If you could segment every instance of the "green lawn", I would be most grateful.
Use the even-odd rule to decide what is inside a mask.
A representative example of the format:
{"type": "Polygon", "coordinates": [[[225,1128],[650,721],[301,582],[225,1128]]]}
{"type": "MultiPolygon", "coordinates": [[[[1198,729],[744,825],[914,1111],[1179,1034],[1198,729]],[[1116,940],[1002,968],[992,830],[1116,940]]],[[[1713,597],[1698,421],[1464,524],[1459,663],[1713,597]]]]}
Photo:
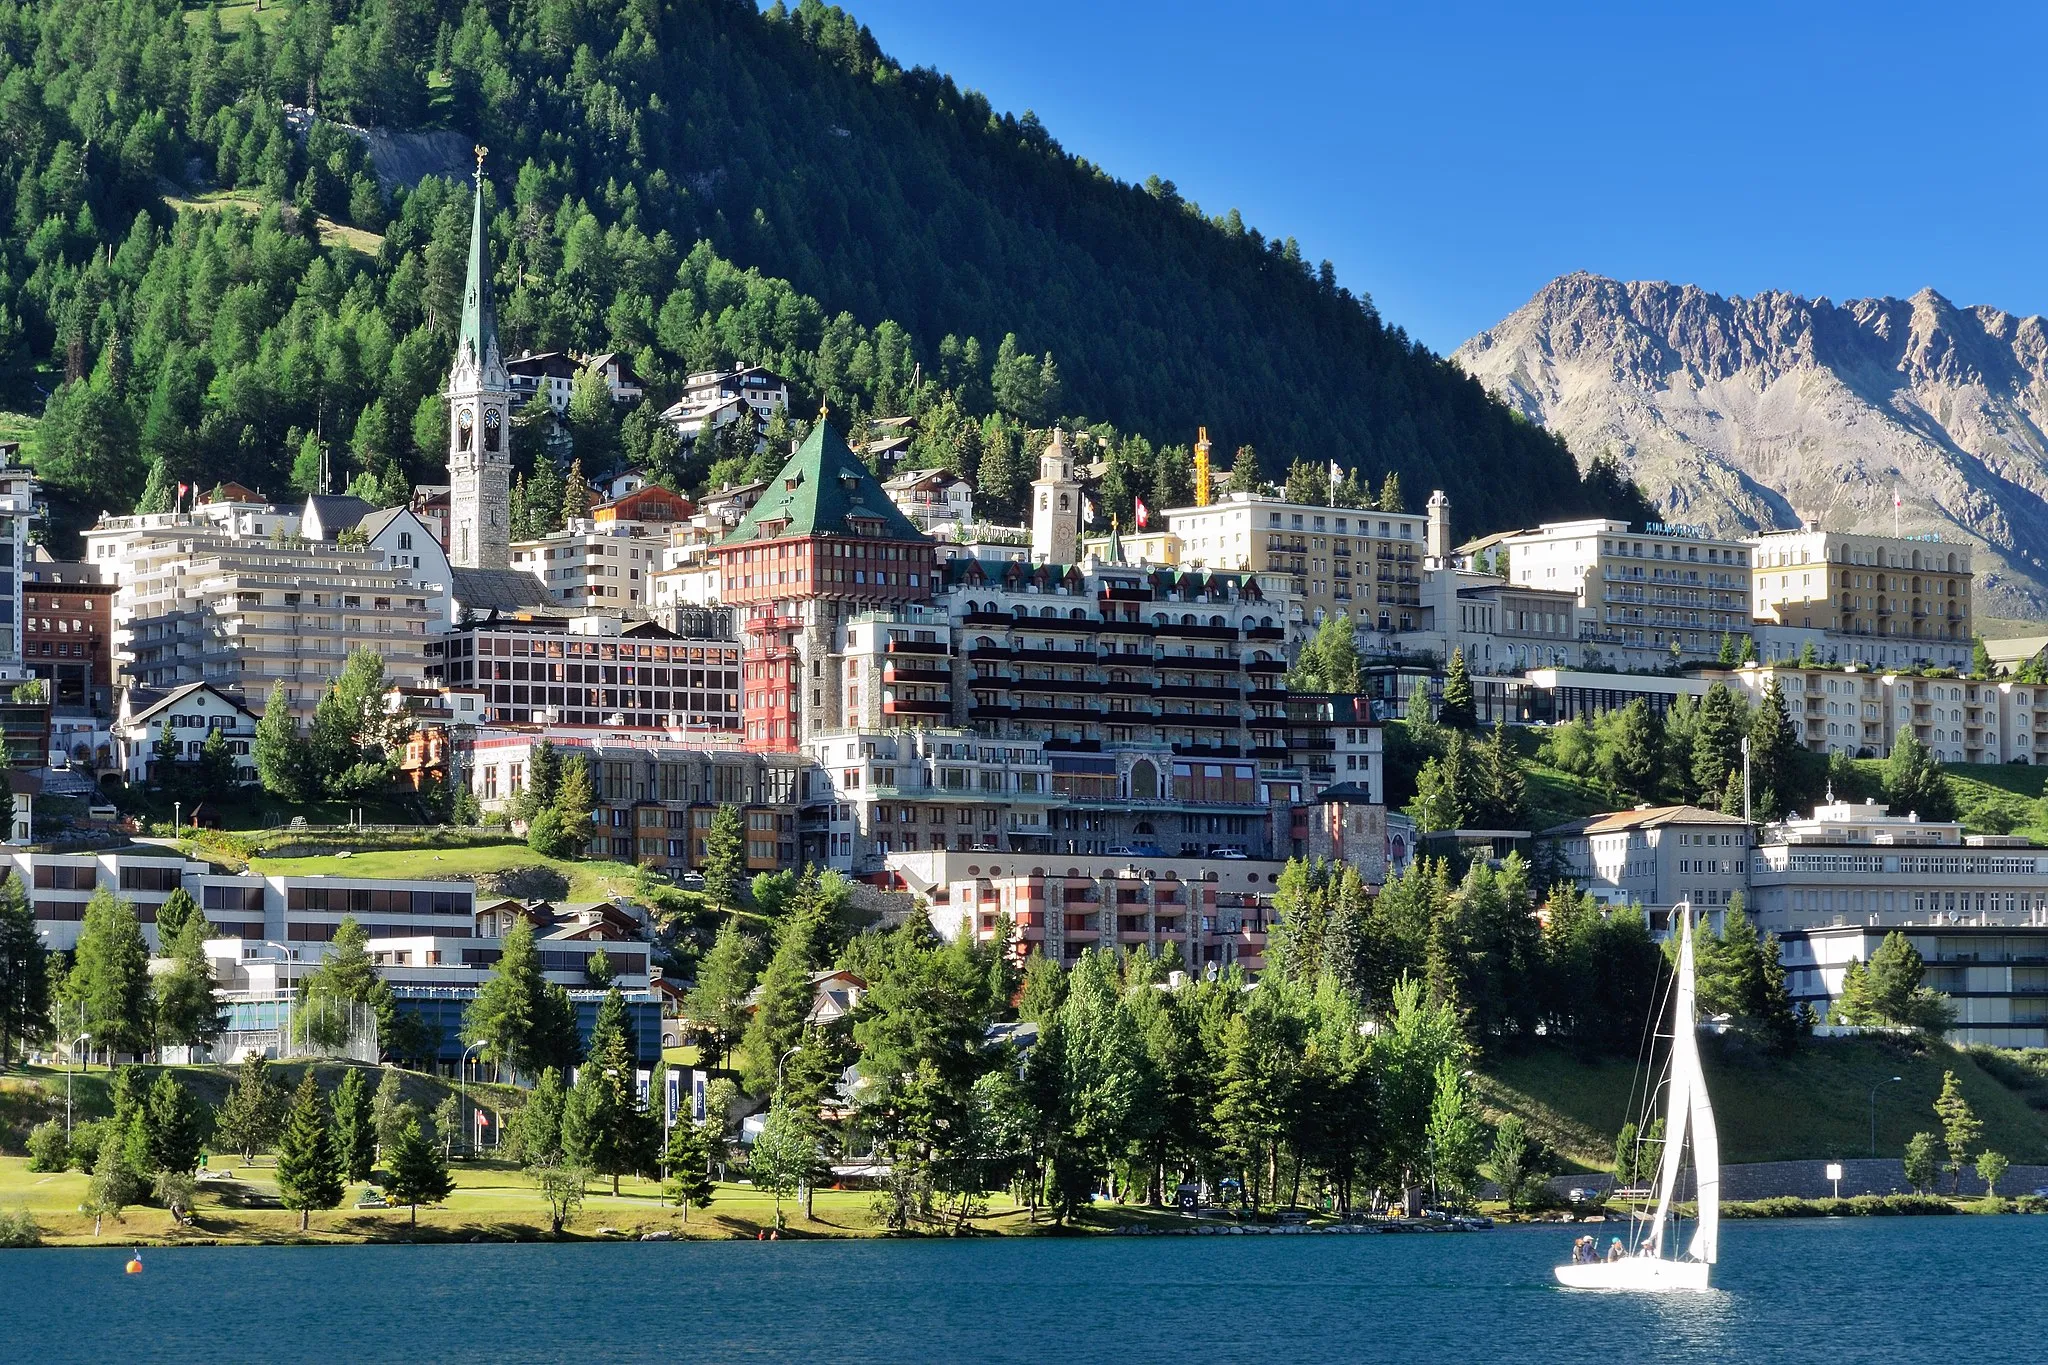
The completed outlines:
{"type": "MultiPolygon", "coordinates": [[[[1733,1163],[1868,1155],[1870,1086],[1882,1082],[1877,1111],[1877,1152],[1895,1158],[1913,1132],[1939,1129],[1930,1105],[1940,1092],[1944,1070],[1954,1070],[1985,1127],[1983,1146],[2003,1152],[2015,1163],[2048,1161],[2048,1122],[2018,1094],[2001,1084],[1961,1051],[1944,1045],[1916,1053],[1875,1039],[1811,1039],[1790,1059],[1776,1060],[1746,1053],[1727,1057],[1708,1046],[1705,1066],[1725,1160],[1733,1163]]],[[[1614,1136],[1627,1119],[1633,1064],[1627,1060],[1586,1062],[1559,1048],[1544,1047],[1490,1061],[1482,1066],[1481,1098],[1492,1114],[1519,1113],[1537,1137],[1581,1169],[1610,1169],[1614,1136]]]]}
{"type": "Polygon", "coordinates": [[[0,409],[0,442],[18,442],[22,443],[21,464],[31,464],[35,449],[35,435],[39,421],[37,417],[24,413],[0,409]]]}

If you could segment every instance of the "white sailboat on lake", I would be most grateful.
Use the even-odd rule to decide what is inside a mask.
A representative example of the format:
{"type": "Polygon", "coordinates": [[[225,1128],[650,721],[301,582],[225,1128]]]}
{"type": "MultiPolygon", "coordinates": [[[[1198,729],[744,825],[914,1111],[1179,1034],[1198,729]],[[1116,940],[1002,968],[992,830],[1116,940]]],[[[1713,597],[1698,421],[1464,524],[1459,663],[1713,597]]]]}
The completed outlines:
{"type": "Polygon", "coordinates": [[[1689,907],[1682,907],[1683,922],[1678,958],[1664,1138],[1657,1174],[1657,1200],[1646,1233],[1630,1254],[1611,1260],[1559,1265],[1554,1272],[1559,1283],[1569,1288],[1643,1292],[1706,1291],[1718,1251],[1720,1165],[1717,1130],[1700,1063],[1695,1016],[1696,985],[1692,917],[1689,907]],[[1696,1179],[1697,1217],[1694,1233],[1682,1249],[1675,1245],[1674,1195],[1689,1147],[1696,1179]]]}

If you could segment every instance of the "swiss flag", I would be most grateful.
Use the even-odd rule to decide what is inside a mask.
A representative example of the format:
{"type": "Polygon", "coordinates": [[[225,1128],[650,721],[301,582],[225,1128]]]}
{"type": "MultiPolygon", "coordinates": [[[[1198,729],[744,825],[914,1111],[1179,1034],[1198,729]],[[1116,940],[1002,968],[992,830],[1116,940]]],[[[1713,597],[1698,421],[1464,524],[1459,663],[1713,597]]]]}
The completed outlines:
{"type": "Polygon", "coordinates": [[[1134,500],[1134,518],[1136,526],[1141,530],[1147,528],[1149,521],[1149,510],[1140,497],[1134,500]]]}

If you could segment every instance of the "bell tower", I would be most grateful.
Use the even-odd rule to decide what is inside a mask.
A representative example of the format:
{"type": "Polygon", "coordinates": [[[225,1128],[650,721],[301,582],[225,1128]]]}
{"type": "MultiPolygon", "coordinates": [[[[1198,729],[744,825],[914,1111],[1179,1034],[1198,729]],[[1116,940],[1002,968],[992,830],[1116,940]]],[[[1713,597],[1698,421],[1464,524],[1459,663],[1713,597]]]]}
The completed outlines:
{"type": "Polygon", "coordinates": [[[509,467],[511,387],[496,335],[490,271],[482,213],[482,167],[485,149],[479,145],[471,239],[461,325],[446,393],[450,424],[449,462],[450,496],[448,548],[451,565],[464,568],[506,568],[510,566],[509,467]]]}
{"type": "Polygon", "coordinates": [[[1040,455],[1038,477],[1032,482],[1032,557],[1035,563],[1073,564],[1078,557],[1082,489],[1074,451],[1066,432],[1055,428],[1051,441],[1040,455]]]}

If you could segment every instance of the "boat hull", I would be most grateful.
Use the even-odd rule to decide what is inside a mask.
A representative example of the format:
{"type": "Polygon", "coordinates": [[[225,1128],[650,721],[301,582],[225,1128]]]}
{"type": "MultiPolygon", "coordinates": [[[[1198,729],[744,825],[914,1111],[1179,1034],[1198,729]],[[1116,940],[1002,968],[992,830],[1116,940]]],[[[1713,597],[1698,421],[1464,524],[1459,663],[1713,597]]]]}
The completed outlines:
{"type": "Polygon", "coordinates": [[[1706,1292],[1709,1288],[1710,1265],[1696,1261],[1677,1261],[1645,1256],[1633,1256],[1614,1261],[1561,1265],[1553,1269],[1559,1285],[1576,1289],[1628,1292],[1706,1292]]]}

